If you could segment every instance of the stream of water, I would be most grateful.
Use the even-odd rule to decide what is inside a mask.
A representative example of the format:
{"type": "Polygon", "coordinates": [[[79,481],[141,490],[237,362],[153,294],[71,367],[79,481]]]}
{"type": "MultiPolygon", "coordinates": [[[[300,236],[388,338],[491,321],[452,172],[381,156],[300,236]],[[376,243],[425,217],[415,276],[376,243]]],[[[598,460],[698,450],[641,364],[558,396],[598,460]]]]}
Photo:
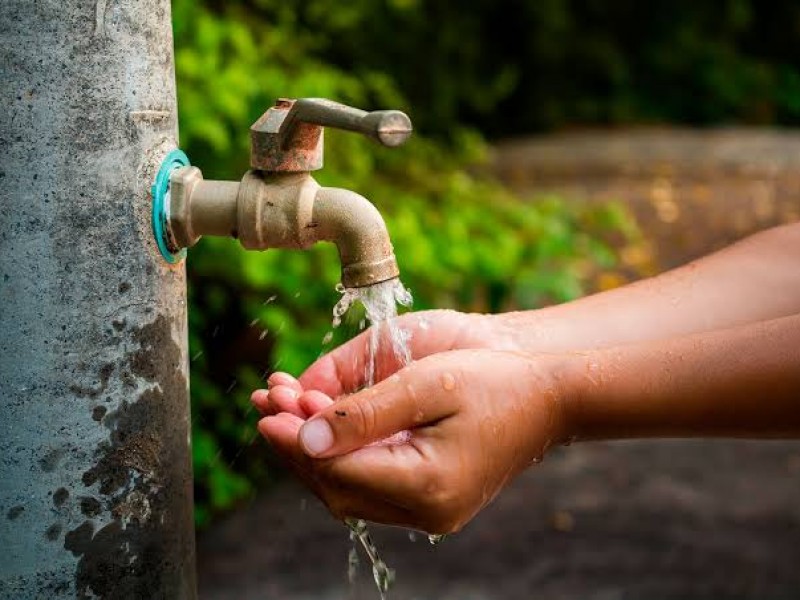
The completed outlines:
{"type": "MultiPolygon", "coordinates": [[[[410,291],[405,288],[398,278],[387,281],[363,288],[345,288],[341,285],[336,288],[343,295],[333,309],[333,328],[339,327],[346,312],[358,301],[362,304],[366,313],[366,321],[360,323],[361,330],[371,324],[367,358],[365,362],[364,387],[370,387],[376,383],[379,357],[388,356],[394,360],[400,369],[411,362],[411,355],[409,345],[410,333],[400,327],[396,320],[398,306],[410,307],[413,301],[410,291]]],[[[365,521],[361,519],[347,518],[344,523],[349,527],[354,545],[348,557],[348,577],[353,584],[357,573],[358,559],[355,543],[360,543],[372,566],[372,573],[377,587],[383,600],[395,579],[395,573],[381,558],[371,538],[365,521]]]]}
{"type": "MultiPolygon", "coordinates": [[[[379,372],[378,360],[382,359],[391,360],[396,368],[402,368],[411,363],[410,332],[401,328],[397,322],[397,306],[410,307],[414,301],[410,292],[398,278],[362,288],[345,288],[340,284],[336,289],[343,295],[333,309],[333,328],[339,327],[346,313],[357,302],[364,306],[367,319],[360,322],[360,329],[371,326],[364,376],[364,388],[374,385],[379,372]]],[[[371,538],[365,520],[350,518],[345,520],[354,544],[348,556],[348,577],[353,583],[357,573],[358,559],[355,543],[360,543],[372,566],[373,577],[383,600],[395,579],[395,573],[381,558],[371,538]]],[[[431,544],[438,544],[446,536],[433,534],[427,537],[431,544]]],[[[330,333],[323,342],[330,341],[330,333]]]]}

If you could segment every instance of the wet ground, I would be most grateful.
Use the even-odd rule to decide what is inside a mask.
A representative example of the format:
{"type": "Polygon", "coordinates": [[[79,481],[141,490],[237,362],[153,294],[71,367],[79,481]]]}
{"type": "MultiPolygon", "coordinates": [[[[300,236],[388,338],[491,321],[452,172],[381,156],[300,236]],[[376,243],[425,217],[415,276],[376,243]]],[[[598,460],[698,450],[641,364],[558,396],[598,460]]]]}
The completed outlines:
{"type": "MultiPolygon", "coordinates": [[[[474,600],[535,598],[539,600],[800,599],[800,442],[696,441],[663,441],[580,444],[553,452],[544,463],[523,475],[465,530],[432,548],[422,535],[412,542],[405,531],[377,528],[374,535],[386,562],[397,569],[398,579],[391,600],[474,600]]],[[[650,131],[612,133],[574,133],[501,145],[496,155],[496,172],[522,191],[553,190],[577,198],[622,200],[631,207],[652,243],[627,258],[633,273],[648,264],[657,269],[677,265],[761,228],[800,218],[800,134],[736,130],[698,132],[650,131]]],[[[200,593],[202,600],[247,599],[313,600],[378,598],[365,566],[355,587],[346,582],[348,543],[345,527],[333,521],[314,498],[289,481],[226,518],[198,538],[200,593]]]]}

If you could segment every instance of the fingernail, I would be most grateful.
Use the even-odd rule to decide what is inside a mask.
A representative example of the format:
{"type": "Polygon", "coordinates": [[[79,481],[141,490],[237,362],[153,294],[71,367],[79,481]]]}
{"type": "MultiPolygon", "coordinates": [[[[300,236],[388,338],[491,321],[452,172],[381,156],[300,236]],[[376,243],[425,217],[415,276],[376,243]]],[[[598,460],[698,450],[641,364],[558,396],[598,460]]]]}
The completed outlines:
{"type": "Polygon", "coordinates": [[[334,438],[332,430],[327,421],[323,418],[317,418],[306,423],[300,430],[300,440],[302,445],[307,453],[313,456],[321,454],[328,450],[334,444],[334,438]]]}

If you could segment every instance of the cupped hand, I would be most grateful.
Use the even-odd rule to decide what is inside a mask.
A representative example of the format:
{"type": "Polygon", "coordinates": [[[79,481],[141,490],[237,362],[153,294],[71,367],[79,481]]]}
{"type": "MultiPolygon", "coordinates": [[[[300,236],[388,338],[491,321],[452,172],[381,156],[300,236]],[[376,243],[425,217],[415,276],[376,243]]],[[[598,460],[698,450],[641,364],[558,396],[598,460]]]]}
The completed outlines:
{"type": "Polygon", "coordinates": [[[508,351],[464,350],[438,353],[415,362],[371,388],[336,400],[318,390],[305,390],[303,384],[284,375],[278,376],[269,396],[278,388],[295,390],[290,403],[279,397],[264,412],[270,414],[259,422],[259,430],[290,463],[338,518],[353,517],[419,529],[432,533],[448,533],[460,529],[503,488],[510,479],[542,455],[550,445],[566,439],[566,427],[558,371],[545,359],[508,351]]]}
{"type": "MultiPolygon", "coordinates": [[[[460,349],[495,348],[502,343],[498,336],[498,329],[493,325],[494,316],[489,315],[462,313],[450,310],[433,310],[406,314],[393,321],[394,325],[409,336],[410,359],[416,360],[441,352],[460,349]]],[[[368,383],[365,378],[373,332],[371,328],[319,359],[302,374],[299,381],[304,388],[322,391],[333,398],[360,390],[368,383]]],[[[375,358],[375,382],[385,379],[404,366],[400,357],[395,354],[386,327],[382,327],[382,338],[377,345],[378,354],[375,358]]]]}
{"type": "MultiPolygon", "coordinates": [[[[272,374],[268,380],[268,389],[256,389],[251,396],[252,402],[264,416],[285,412],[305,419],[315,413],[309,413],[298,400],[305,390],[317,390],[331,398],[358,391],[367,385],[366,376],[373,331],[369,329],[314,362],[297,380],[287,373],[277,372],[272,374]]],[[[494,322],[494,316],[488,315],[462,313],[450,310],[432,310],[406,314],[394,320],[397,327],[408,335],[411,360],[417,360],[433,354],[450,350],[477,348],[503,348],[504,342],[494,322]]],[[[375,381],[381,381],[406,365],[394,352],[385,327],[382,338],[377,345],[378,354],[375,358],[375,381]]],[[[321,397],[312,394],[311,406],[315,406],[321,397]]]]}

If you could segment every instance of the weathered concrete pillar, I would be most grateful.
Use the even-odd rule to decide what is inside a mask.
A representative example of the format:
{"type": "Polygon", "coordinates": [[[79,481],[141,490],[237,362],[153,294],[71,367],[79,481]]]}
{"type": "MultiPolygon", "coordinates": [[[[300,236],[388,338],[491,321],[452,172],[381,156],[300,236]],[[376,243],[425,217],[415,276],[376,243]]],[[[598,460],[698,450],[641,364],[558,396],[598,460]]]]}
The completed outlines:
{"type": "Polygon", "coordinates": [[[0,15],[0,399],[0,598],[194,598],[195,590],[187,377],[185,278],[183,267],[169,267],[160,257],[150,231],[150,185],[161,159],[176,145],[176,111],[170,5],[168,0],[3,0],[0,15]]]}

